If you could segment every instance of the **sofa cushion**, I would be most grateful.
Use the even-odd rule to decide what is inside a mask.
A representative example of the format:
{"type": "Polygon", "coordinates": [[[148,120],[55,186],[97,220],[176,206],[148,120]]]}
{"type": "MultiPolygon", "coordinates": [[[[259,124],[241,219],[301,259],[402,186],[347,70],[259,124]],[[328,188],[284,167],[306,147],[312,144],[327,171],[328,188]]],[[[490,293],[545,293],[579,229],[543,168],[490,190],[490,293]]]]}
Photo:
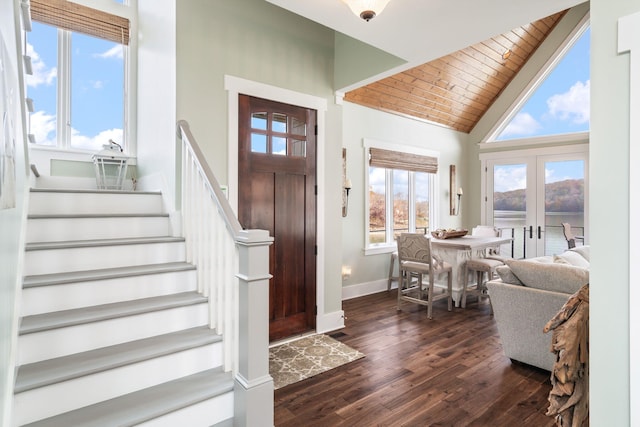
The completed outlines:
{"type": "Polygon", "coordinates": [[[579,267],[555,263],[536,263],[525,260],[515,260],[507,262],[512,271],[525,286],[546,290],[565,293],[572,294],[579,290],[581,287],[589,282],[589,270],[579,267]]]}
{"type": "Polygon", "coordinates": [[[571,265],[566,259],[558,255],[554,255],[553,258],[553,262],[556,263],[560,264],[571,265]]]}
{"type": "Polygon", "coordinates": [[[556,256],[564,260],[571,265],[589,269],[590,265],[589,261],[585,259],[582,255],[577,252],[571,251],[566,251],[556,256]]]}
{"type": "Polygon", "coordinates": [[[579,253],[586,261],[590,262],[590,247],[591,246],[588,245],[584,246],[578,246],[569,250],[569,251],[579,253]]]}
{"type": "Polygon", "coordinates": [[[510,267],[506,265],[502,266],[496,267],[496,272],[504,283],[516,285],[524,285],[512,271],[510,267]]]}

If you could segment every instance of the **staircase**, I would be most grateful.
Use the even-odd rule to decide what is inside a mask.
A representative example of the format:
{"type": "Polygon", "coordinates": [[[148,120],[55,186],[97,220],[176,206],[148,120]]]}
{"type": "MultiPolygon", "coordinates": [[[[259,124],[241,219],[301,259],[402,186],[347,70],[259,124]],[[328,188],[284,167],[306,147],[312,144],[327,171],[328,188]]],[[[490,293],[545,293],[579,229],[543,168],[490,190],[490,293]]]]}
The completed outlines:
{"type": "Polygon", "coordinates": [[[14,395],[14,425],[19,426],[195,426],[232,425],[234,400],[232,375],[222,369],[223,339],[209,328],[208,299],[196,291],[196,267],[186,262],[184,238],[171,237],[168,214],[163,213],[161,193],[48,189],[31,189],[29,210],[17,362],[18,367],[14,395]]]}

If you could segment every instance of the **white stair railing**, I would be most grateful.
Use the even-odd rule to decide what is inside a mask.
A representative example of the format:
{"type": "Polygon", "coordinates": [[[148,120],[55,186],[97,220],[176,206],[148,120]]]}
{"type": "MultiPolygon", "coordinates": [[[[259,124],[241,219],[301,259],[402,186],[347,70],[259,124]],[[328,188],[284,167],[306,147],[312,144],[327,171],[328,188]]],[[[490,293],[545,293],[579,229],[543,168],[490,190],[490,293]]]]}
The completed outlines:
{"type": "Polygon", "coordinates": [[[177,123],[177,133],[181,156],[178,166],[182,187],[181,203],[183,231],[187,247],[187,260],[197,266],[199,291],[209,297],[210,311],[210,326],[224,337],[224,366],[227,371],[233,371],[235,376],[235,425],[273,425],[273,382],[268,371],[268,348],[269,260],[268,247],[274,242],[267,230],[243,230],[218,182],[206,161],[185,120],[177,123]]]}

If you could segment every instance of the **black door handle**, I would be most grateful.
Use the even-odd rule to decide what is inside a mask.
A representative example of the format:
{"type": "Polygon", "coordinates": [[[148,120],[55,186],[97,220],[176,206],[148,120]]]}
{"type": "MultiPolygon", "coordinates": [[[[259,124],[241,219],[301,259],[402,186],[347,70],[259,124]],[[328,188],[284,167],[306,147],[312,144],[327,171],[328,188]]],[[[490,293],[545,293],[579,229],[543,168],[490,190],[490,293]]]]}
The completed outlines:
{"type": "Polygon", "coordinates": [[[529,229],[530,239],[533,238],[533,226],[531,225],[530,224],[529,229]]]}
{"type": "Polygon", "coordinates": [[[538,239],[541,239],[541,226],[538,226],[538,239]]]}

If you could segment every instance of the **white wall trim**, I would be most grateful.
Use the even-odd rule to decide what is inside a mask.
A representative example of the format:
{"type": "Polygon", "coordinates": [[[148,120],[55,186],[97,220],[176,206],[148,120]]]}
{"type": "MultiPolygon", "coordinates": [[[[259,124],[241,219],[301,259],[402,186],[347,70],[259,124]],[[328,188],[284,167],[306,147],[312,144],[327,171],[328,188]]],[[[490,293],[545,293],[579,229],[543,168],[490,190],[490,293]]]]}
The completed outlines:
{"type": "Polygon", "coordinates": [[[318,333],[324,333],[344,328],[344,310],[339,310],[334,312],[329,313],[325,313],[317,316],[316,323],[316,329],[318,333]]]}
{"type": "Polygon", "coordinates": [[[325,158],[326,136],[326,122],[327,100],[319,97],[229,75],[225,75],[224,82],[228,97],[228,174],[227,178],[228,188],[228,199],[237,215],[238,194],[238,96],[242,94],[299,106],[316,110],[318,131],[317,138],[317,148],[316,177],[318,186],[317,203],[317,226],[316,235],[318,250],[316,262],[316,303],[317,307],[316,330],[319,332],[337,329],[344,326],[343,311],[325,313],[325,255],[326,245],[324,237],[326,232],[325,220],[326,202],[326,190],[324,185],[326,174],[325,158]]]}
{"type": "MultiPolygon", "coordinates": [[[[620,18],[618,22],[618,54],[629,53],[630,58],[629,81],[629,128],[629,191],[629,219],[637,218],[640,212],[640,198],[637,189],[640,184],[640,172],[635,164],[640,158],[640,126],[637,119],[640,113],[640,80],[636,77],[640,71],[640,12],[620,18]]],[[[629,282],[629,357],[630,391],[630,426],[640,425],[640,407],[633,403],[640,401],[640,366],[636,363],[640,355],[640,313],[633,305],[640,296],[640,289],[629,282]]],[[[629,278],[636,278],[640,276],[640,265],[636,262],[640,257],[640,249],[636,243],[640,237],[640,226],[637,221],[629,220],[629,278]]]]}
{"type": "MultiPolygon", "coordinates": [[[[347,300],[377,293],[382,292],[387,290],[388,282],[387,278],[374,281],[361,283],[353,285],[342,287],[342,299],[347,300]]],[[[397,289],[397,281],[393,281],[391,289],[397,289]]]]}
{"type": "Polygon", "coordinates": [[[569,153],[588,153],[589,149],[589,144],[574,144],[572,145],[568,145],[553,147],[546,147],[522,149],[518,150],[517,149],[505,151],[481,153],[479,156],[480,161],[495,159],[506,159],[516,157],[522,157],[542,155],[571,154],[569,153]]]}

